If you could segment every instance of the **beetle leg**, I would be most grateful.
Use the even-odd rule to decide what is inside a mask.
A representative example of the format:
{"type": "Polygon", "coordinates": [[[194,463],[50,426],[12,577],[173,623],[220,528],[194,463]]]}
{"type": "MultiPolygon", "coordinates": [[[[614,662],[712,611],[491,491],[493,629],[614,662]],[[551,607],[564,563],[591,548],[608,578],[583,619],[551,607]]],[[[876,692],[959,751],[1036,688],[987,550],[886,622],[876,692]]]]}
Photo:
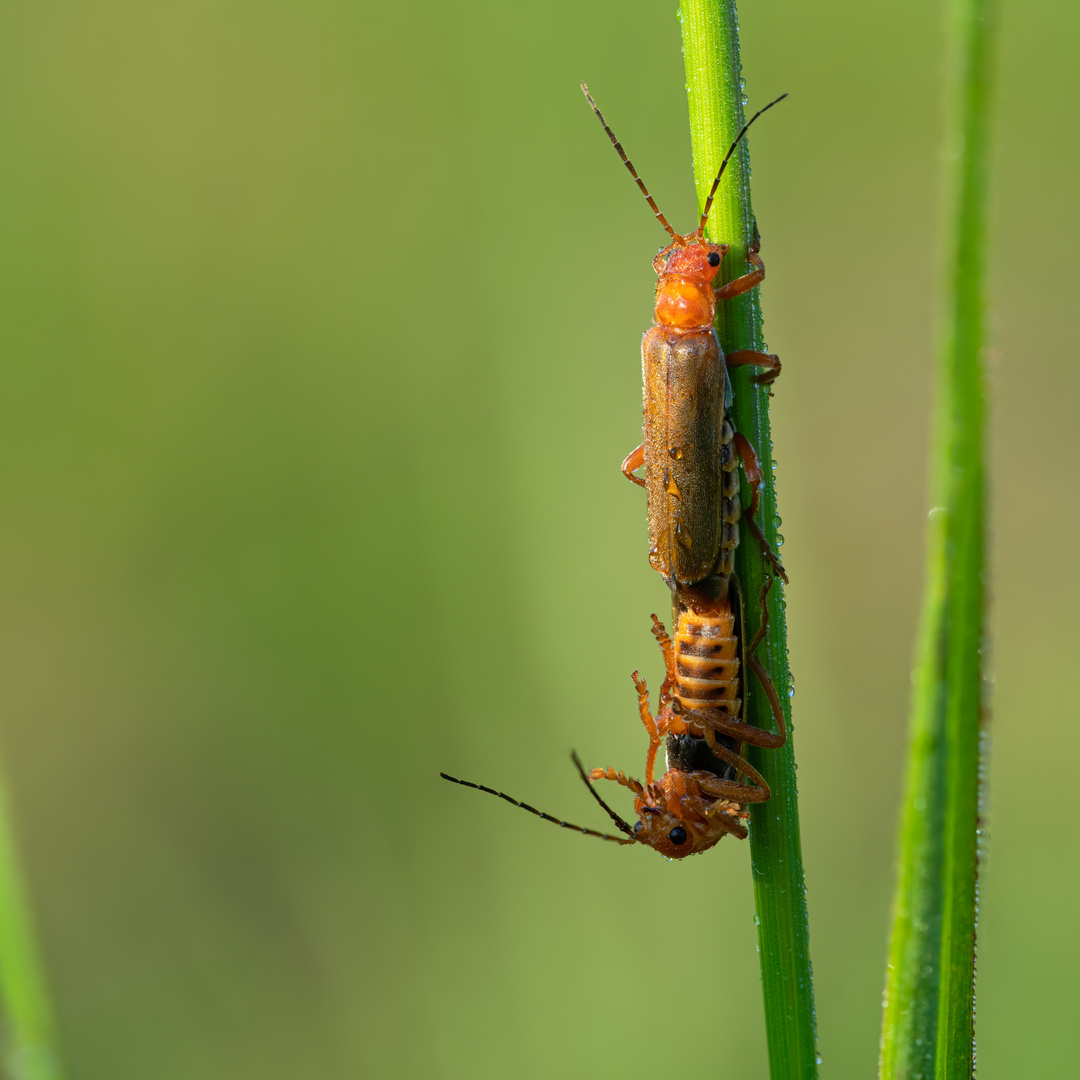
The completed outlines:
{"type": "Polygon", "coordinates": [[[692,716],[701,722],[709,745],[713,750],[710,734],[714,732],[731,737],[748,744],[771,749],[775,749],[785,745],[787,738],[787,729],[779,697],[771,678],[756,656],[747,654],[747,664],[756,674],[769,701],[780,733],[769,732],[741,720],[733,719],[718,709],[696,710],[692,716]]]}
{"type": "Polygon", "coordinates": [[[674,664],[672,646],[672,642],[663,623],[658,618],[655,614],[651,614],[652,625],[652,632],[662,651],[665,661],[666,668],[670,673],[674,664]]]}
{"type": "Polygon", "coordinates": [[[651,738],[660,739],[655,720],[651,714],[649,703],[649,695],[646,680],[639,677],[637,670],[631,674],[638,696],[639,712],[643,723],[651,738]]]}
{"type": "Polygon", "coordinates": [[[741,433],[735,433],[733,441],[742,462],[744,471],[751,486],[752,494],[750,503],[742,516],[761,548],[765,558],[770,564],[773,570],[786,584],[789,580],[780,559],[772,550],[754,519],[760,500],[760,487],[763,482],[763,473],[756,454],[749,442],[741,433]]]}
{"type": "Polygon", "coordinates": [[[767,575],[762,584],[759,599],[760,622],[756,633],[746,649],[748,655],[754,653],[764,637],[768,625],[769,615],[766,600],[769,591],[775,578],[767,575]]]}
{"type": "Polygon", "coordinates": [[[645,790],[643,785],[638,781],[629,777],[624,773],[609,767],[605,769],[599,767],[591,770],[589,776],[591,780],[606,779],[614,781],[632,791],[635,795],[642,796],[645,790]]]}
{"type": "Polygon", "coordinates": [[[728,833],[735,836],[739,839],[746,839],[749,834],[746,828],[733,819],[726,816],[717,816],[714,821],[721,823],[728,833]]]}
{"type": "Polygon", "coordinates": [[[755,672],[770,703],[775,719],[780,730],[781,742],[775,745],[783,745],[787,738],[787,731],[780,699],[774,684],[769,674],[755,655],[747,654],[747,665],[755,672]]]}
{"type": "Polygon", "coordinates": [[[652,631],[661,650],[665,665],[665,678],[661,687],[658,705],[658,709],[671,699],[671,688],[675,685],[676,673],[674,652],[672,642],[663,624],[656,615],[651,615],[653,624],[652,631]]]}
{"type": "Polygon", "coordinates": [[[770,385],[780,374],[782,366],[778,356],[754,350],[737,350],[725,355],[725,361],[728,367],[743,365],[753,365],[767,367],[767,371],[755,377],[754,382],[759,385],[770,385]]]}
{"type": "Polygon", "coordinates": [[[717,301],[728,300],[743,294],[756,286],[765,278],[765,267],[759,255],[760,247],[760,235],[755,221],[753,236],[747,251],[747,260],[753,268],[750,272],[734,279],[714,290],[717,301]]]}
{"type": "MultiPolygon", "coordinates": [[[[739,819],[747,819],[750,815],[741,809],[739,803],[726,799],[716,801],[715,797],[703,791],[699,778],[696,782],[695,790],[703,795],[709,801],[703,808],[710,827],[718,824],[728,832],[744,840],[747,836],[747,831],[739,819]]],[[[707,774],[701,779],[710,780],[716,778],[711,774],[707,774]]]]}
{"type": "Polygon", "coordinates": [[[715,806],[715,799],[702,791],[699,781],[700,777],[714,775],[706,772],[693,772],[686,775],[684,793],[678,799],[678,807],[677,816],[686,824],[701,827],[708,827],[711,822],[711,816],[715,806]]]}
{"type": "Polygon", "coordinates": [[[646,487],[646,482],[634,474],[636,469],[640,468],[644,462],[644,448],[642,444],[632,451],[624,460],[621,466],[621,470],[624,476],[631,481],[639,486],[646,487]]]}
{"type": "Polygon", "coordinates": [[[746,274],[739,277],[714,290],[717,301],[729,300],[745,293],[759,284],[765,276],[765,268],[759,257],[752,253],[748,253],[748,261],[755,265],[755,269],[746,274]]]}
{"type": "Polygon", "coordinates": [[[679,798],[679,817],[683,822],[700,827],[708,827],[710,823],[709,811],[713,805],[712,801],[699,794],[687,794],[679,798]]]}
{"type": "Polygon", "coordinates": [[[770,749],[775,749],[784,746],[787,736],[785,727],[780,733],[769,732],[741,720],[733,719],[724,715],[717,710],[701,710],[695,712],[694,718],[699,720],[710,749],[713,749],[712,742],[716,734],[724,735],[748,744],[770,749]]]}
{"type": "Polygon", "coordinates": [[[715,736],[707,726],[705,736],[710,749],[716,756],[734,766],[738,772],[751,780],[752,784],[745,784],[730,780],[726,780],[714,775],[707,775],[699,781],[701,791],[708,795],[744,803],[766,802],[772,796],[768,785],[762,776],[742,757],[716,741],[715,736]]]}
{"type": "Polygon", "coordinates": [[[648,691],[646,681],[635,671],[632,676],[638,695],[638,702],[639,714],[649,736],[649,747],[647,753],[645,775],[647,785],[653,782],[656,757],[661,743],[662,735],[656,719],[651,714],[648,691]]]}

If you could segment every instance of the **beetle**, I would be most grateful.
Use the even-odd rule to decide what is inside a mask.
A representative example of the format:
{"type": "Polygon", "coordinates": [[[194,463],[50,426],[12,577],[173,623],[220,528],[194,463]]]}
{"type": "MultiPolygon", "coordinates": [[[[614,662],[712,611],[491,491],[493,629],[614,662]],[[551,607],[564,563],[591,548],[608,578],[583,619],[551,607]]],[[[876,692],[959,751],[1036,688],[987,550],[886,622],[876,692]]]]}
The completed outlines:
{"type": "Polygon", "coordinates": [[[756,222],[747,255],[752,270],[718,287],[712,284],[731,245],[703,239],[709,214],[727,164],[752,122],[788,95],[782,95],[758,111],[743,127],[724,158],[708,196],[696,230],[685,235],[676,233],[663,215],[583,82],[580,87],[618,154],[672,241],[652,260],[657,277],[653,326],[642,336],[643,442],[622,461],[622,474],[646,490],[651,564],[672,587],[732,573],[740,513],[737,466],[740,459],[753,493],[744,517],[774,572],[787,581],[786,573],[755,521],[763,475],[752,445],[730,424],[731,386],[726,369],[740,365],[763,366],[766,370],[754,379],[759,385],[770,385],[781,372],[779,357],[756,350],[737,350],[724,356],[713,326],[718,302],[732,299],[759,285],[765,274],[756,222]],[[644,479],[635,474],[644,465],[644,479]]]}
{"type": "Polygon", "coordinates": [[[620,844],[643,844],[674,860],[708,850],[727,834],[746,839],[746,805],[769,800],[770,790],[762,775],[741,755],[745,744],[774,749],[785,744],[787,732],[779,697],[769,675],[753,653],[764,634],[767,616],[765,598],[772,579],[763,586],[760,601],[763,622],[749,647],[744,641],[742,600],[737,577],[718,574],[692,586],[680,586],[673,597],[674,638],[670,637],[654,613],[652,629],[664,657],[666,674],[660,691],[656,717],[652,716],[647,685],[635,670],[632,676],[638,696],[638,712],[649,738],[643,783],[611,768],[596,768],[586,773],[575,753],[572,760],[592,795],[624,834],[620,837],[565,822],[496,790],[442,773],[445,780],[491,794],[561,827],[620,844]],[[748,668],[758,677],[772,708],[780,732],[768,732],[744,721],[740,674],[748,668]],[[638,821],[632,826],[605,802],[590,781],[609,778],[633,792],[638,821]],[[667,768],[661,780],[654,780],[656,758],[662,741],[666,740],[667,768]]]}
{"type": "Polygon", "coordinates": [[[653,632],[664,658],[666,675],[659,694],[657,714],[652,716],[646,682],[635,671],[632,676],[638,695],[639,714],[649,736],[643,783],[611,768],[594,768],[590,780],[609,779],[634,793],[639,822],[634,829],[635,839],[676,860],[709,849],[727,834],[745,838],[745,805],[767,801],[772,793],[762,775],[742,756],[745,745],[774,749],[785,745],[787,732],[780,700],[769,674],[754,654],[764,635],[767,619],[765,600],[772,578],[767,580],[760,595],[761,624],[752,642],[745,643],[743,605],[738,580],[734,575],[716,575],[690,586],[678,586],[673,597],[674,635],[670,636],[654,613],[653,632]],[[769,732],[745,722],[742,675],[748,669],[754,672],[768,698],[779,732],[769,732]],[[665,739],[667,769],[659,781],[654,780],[656,756],[665,739]]]}

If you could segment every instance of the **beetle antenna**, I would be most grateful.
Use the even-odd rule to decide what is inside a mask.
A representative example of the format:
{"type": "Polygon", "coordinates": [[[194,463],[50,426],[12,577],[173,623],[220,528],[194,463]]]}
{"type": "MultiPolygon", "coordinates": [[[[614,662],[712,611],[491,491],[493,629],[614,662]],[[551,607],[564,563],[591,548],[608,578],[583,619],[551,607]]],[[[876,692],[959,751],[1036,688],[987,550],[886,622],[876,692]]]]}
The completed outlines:
{"type": "MultiPolygon", "coordinates": [[[[594,798],[621,830],[634,841],[633,829],[614,811],[610,808],[595,789],[588,777],[575,751],[570,755],[584,783],[594,798]]],[[[620,841],[624,844],[628,841],[620,841]]]]}
{"type": "MultiPolygon", "coordinates": [[[[439,772],[442,778],[453,783],[493,795],[513,805],[561,827],[573,830],[587,836],[591,836],[625,845],[634,842],[632,838],[628,840],[618,836],[602,833],[593,829],[585,828],[572,824],[540,811],[529,805],[518,801],[503,793],[482,785],[459,779],[445,773],[439,772]]],[[[625,824],[620,821],[620,826],[625,824]]],[[[626,831],[630,831],[626,825],[626,831]]]]}
{"type": "Polygon", "coordinates": [[[652,209],[656,217],[676,243],[682,239],[672,228],[660,210],[626,154],[621,144],[607,123],[588,90],[587,85],[583,82],[581,88],[590,106],[599,120],[618,154],[629,171],[652,209]]]}
{"type": "Polygon", "coordinates": [[[788,96],[786,92],[759,110],[745,124],[732,144],[724,158],[704,206],[697,234],[699,241],[704,235],[704,231],[713,201],[726,167],[736,148],[745,135],[750,126],[765,112],[788,96]]]}

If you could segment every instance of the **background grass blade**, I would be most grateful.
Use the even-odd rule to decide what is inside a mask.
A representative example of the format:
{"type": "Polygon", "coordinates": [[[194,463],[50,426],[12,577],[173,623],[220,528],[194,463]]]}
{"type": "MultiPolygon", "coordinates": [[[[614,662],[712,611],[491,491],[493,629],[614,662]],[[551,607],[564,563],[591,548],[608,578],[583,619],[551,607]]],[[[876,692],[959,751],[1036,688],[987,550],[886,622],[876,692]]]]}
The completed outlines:
{"type": "Polygon", "coordinates": [[[985,614],[984,398],[982,365],[986,224],[985,219],[993,25],[993,0],[950,0],[946,252],[943,317],[939,356],[926,593],[913,696],[908,772],[900,839],[900,866],[887,978],[881,1061],[881,1077],[967,1077],[973,1072],[974,983],[980,731],[983,712],[982,646],[985,614]]]}
{"type": "Polygon", "coordinates": [[[57,1058],[52,1015],[15,844],[0,770],[0,1025],[3,1069],[1,1075],[12,1080],[61,1080],[62,1075],[57,1058]]]}
{"type": "MultiPolygon", "coordinates": [[[[751,760],[767,779],[773,793],[770,802],[752,808],[751,851],[770,1069],[773,1078],[810,1078],[817,1075],[816,1039],[807,914],[799,830],[793,739],[782,750],[751,751],[751,760]]],[[[744,122],[736,5],[718,0],[682,0],[681,16],[696,186],[700,211],[722,158],[744,122]]],[[[729,165],[710,215],[709,237],[730,243],[732,250],[723,265],[724,281],[747,271],[745,256],[753,221],[749,187],[749,152],[745,139],[729,165]]],[[[751,382],[754,371],[742,367],[733,373],[735,426],[752,441],[765,467],[765,487],[759,520],[771,544],[776,542],[776,510],[767,391],[751,382]]],[[[723,350],[764,349],[759,291],[753,291],[723,306],[716,324],[723,350]]],[[[769,598],[769,628],[758,654],[778,687],[790,730],[785,612],[780,581],[774,583],[769,598]]],[[[745,590],[748,623],[756,625],[756,600],[766,572],[757,545],[744,541],[737,551],[737,572],[745,590]]],[[[766,729],[775,726],[768,703],[752,681],[746,686],[748,719],[766,729]]]]}

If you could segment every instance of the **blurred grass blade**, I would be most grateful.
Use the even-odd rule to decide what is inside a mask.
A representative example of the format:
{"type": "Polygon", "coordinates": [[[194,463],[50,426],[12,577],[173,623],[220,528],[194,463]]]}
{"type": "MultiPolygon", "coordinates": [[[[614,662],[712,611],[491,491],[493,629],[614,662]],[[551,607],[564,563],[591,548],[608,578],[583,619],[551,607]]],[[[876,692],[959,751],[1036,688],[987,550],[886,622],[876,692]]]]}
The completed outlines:
{"type": "Polygon", "coordinates": [[[933,447],[931,516],[928,532],[927,586],[913,691],[908,770],[900,838],[899,872],[887,976],[881,1059],[882,1080],[924,1076],[955,1080],[972,1075],[974,1047],[974,982],[980,734],[983,713],[982,648],[985,616],[984,567],[984,398],[982,365],[987,187],[993,0],[949,0],[948,168],[945,287],[933,447]]]}
{"type": "Polygon", "coordinates": [[[52,1016],[16,851],[0,769],[0,1047],[2,1051],[2,1076],[7,1080],[60,1080],[61,1076],[55,1046],[52,1016]]]}
{"type": "MultiPolygon", "coordinates": [[[[750,760],[764,775],[773,793],[770,802],[752,807],[751,851],[770,1070],[776,1080],[807,1080],[817,1075],[816,1037],[808,926],[798,818],[793,739],[783,749],[750,752],[750,760]]],[[[696,187],[700,211],[723,157],[744,123],[736,5],[728,0],[682,0],[681,17],[696,187]]],[[[721,265],[725,281],[744,273],[753,220],[749,188],[749,152],[745,139],[729,164],[710,214],[708,236],[731,244],[731,252],[721,265]]],[[[732,372],[735,427],[753,443],[765,467],[765,484],[758,521],[775,548],[777,522],[767,390],[752,383],[756,369],[741,367],[732,372]]],[[[759,289],[720,306],[717,328],[723,350],[763,349],[759,289]]],[[[769,627],[758,654],[777,685],[790,731],[785,611],[780,581],[775,581],[769,596],[769,627]]],[[[738,547],[736,567],[745,595],[749,629],[756,629],[757,598],[766,570],[757,544],[745,542],[738,547]]],[[[754,682],[746,680],[747,719],[764,728],[774,728],[771,709],[754,682]]]]}

